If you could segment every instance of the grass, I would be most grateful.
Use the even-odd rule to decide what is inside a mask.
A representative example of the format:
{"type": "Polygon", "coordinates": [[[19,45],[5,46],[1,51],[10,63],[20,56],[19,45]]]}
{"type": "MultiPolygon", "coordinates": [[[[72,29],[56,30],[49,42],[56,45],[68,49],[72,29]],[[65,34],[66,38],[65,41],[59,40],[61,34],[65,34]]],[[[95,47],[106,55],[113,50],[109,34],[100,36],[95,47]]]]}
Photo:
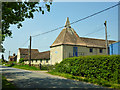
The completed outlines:
{"type": "Polygon", "coordinates": [[[79,76],[76,76],[66,73],[55,72],[51,71],[52,72],[48,72],[49,74],[56,75],[64,77],[68,79],[72,79],[80,81],[83,81],[95,84],[96,85],[98,85],[110,88],[119,89],[120,89],[120,84],[114,84],[113,82],[109,82],[103,79],[100,80],[91,78],[87,78],[79,76]]]}
{"type": "Polygon", "coordinates": [[[0,59],[0,65],[2,65],[2,59],[0,59]]]}
{"type": "Polygon", "coordinates": [[[10,89],[11,90],[18,90],[18,88],[14,85],[12,83],[8,82],[4,76],[2,76],[2,90],[10,89]]]}
{"type": "Polygon", "coordinates": [[[12,67],[16,68],[28,70],[41,70],[39,68],[32,66],[31,67],[28,65],[15,65],[12,67]]]}
{"type": "MultiPolygon", "coordinates": [[[[103,79],[98,80],[98,79],[91,78],[87,78],[79,76],[75,76],[71,74],[65,73],[55,72],[51,71],[47,73],[49,73],[49,74],[61,76],[69,79],[75,79],[73,80],[83,81],[91,83],[98,85],[99,85],[111,88],[120,89],[120,84],[116,84],[112,82],[109,82],[103,79]]],[[[5,66],[12,67],[26,70],[39,71],[40,70],[39,67],[31,66],[30,68],[29,65],[13,65],[9,64],[5,66]]],[[[43,69],[46,69],[46,66],[43,66],[43,69]]]]}
{"type": "MultiPolygon", "coordinates": [[[[6,66],[15,68],[27,70],[38,71],[40,71],[40,68],[38,67],[26,65],[18,65],[14,64],[16,65],[8,64],[6,65],[4,66],[6,66]]],[[[46,70],[43,66],[42,70],[46,70]]]]}

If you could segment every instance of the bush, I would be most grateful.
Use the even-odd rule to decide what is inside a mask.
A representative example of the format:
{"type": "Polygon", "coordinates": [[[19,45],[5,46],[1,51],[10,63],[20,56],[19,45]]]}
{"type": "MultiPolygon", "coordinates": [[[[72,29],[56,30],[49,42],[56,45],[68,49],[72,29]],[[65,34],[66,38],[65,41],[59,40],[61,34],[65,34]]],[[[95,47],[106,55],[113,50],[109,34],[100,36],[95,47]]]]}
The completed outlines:
{"type": "Polygon", "coordinates": [[[20,58],[19,63],[24,64],[24,58],[20,58]]]}
{"type": "Polygon", "coordinates": [[[6,66],[11,67],[15,65],[16,65],[16,61],[9,61],[6,65],[6,66]]]}
{"type": "Polygon", "coordinates": [[[120,83],[120,55],[113,55],[109,56],[105,55],[96,55],[92,56],[84,56],[69,58],[65,59],[59,64],[57,64],[55,70],[52,71],[58,72],[62,72],[71,74],[77,76],[82,76],[88,78],[94,78],[99,80],[103,79],[107,81],[109,81],[115,83],[120,83]]]}
{"type": "Polygon", "coordinates": [[[41,70],[48,70],[48,69],[47,65],[41,65],[41,70]]]}

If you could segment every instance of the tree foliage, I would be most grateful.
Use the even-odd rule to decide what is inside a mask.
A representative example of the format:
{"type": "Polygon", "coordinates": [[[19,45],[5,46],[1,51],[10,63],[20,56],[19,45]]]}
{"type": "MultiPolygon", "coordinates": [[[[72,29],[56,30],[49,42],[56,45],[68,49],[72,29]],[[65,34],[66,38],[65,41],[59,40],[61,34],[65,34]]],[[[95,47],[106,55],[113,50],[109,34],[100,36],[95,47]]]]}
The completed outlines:
{"type": "Polygon", "coordinates": [[[4,55],[2,53],[2,59],[3,63],[5,60],[4,59],[4,55]]]}
{"type": "Polygon", "coordinates": [[[2,43],[3,45],[2,39],[2,35],[0,30],[0,52],[4,52],[5,48],[4,50],[2,43]]]}
{"type": "MultiPolygon", "coordinates": [[[[33,20],[34,16],[34,12],[41,12],[43,15],[45,10],[47,10],[49,13],[50,11],[50,5],[52,4],[52,0],[44,0],[43,4],[42,2],[29,2],[30,0],[27,2],[2,2],[2,41],[6,40],[5,39],[5,37],[11,37],[12,33],[12,30],[9,29],[11,24],[16,24],[17,26],[17,28],[21,28],[22,27],[22,23],[21,22],[25,21],[26,18],[32,18],[33,20]],[[40,4],[41,3],[44,5],[40,6],[40,4]]],[[[1,44],[3,42],[0,42],[0,46],[1,44]]]]}
{"type": "Polygon", "coordinates": [[[26,18],[32,18],[33,20],[34,16],[33,13],[37,11],[38,12],[42,12],[43,15],[44,13],[44,9],[46,8],[48,12],[50,12],[50,8],[51,2],[47,3],[49,2],[43,3],[45,4],[44,6],[46,7],[41,7],[39,4],[39,2],[3,2],[2,5],[2,36],[3,34],[2,39],[3,40],[6,38],[4,37],[11,36],[12,34],[11,30],[9,30],[10,24],[17,24],[18,29],[19,28],[22,27],[21,21],[22,23],[25,19],[26,18]]]}

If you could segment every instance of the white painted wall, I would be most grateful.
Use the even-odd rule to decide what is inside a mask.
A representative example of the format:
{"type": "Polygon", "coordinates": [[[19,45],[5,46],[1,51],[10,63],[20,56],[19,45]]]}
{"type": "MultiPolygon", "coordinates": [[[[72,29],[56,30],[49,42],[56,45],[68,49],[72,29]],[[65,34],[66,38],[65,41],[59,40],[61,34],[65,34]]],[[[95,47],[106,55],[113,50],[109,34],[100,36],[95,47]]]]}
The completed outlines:
{"type": "MultiPolygon", "coordinates": [[[[47,65],[50,64],[50,60],[49,59],[47,64],[46,60],[36,60],[38,61],[34,60],[31,60],[31,64],[38,65],[41,63],[43,65],[47,65]],[[41,62],[41,61],[42,61],[43,62],[41,62]]],[[[29,61],[24,61],[24,64],[29,64],[29,61]]]]}
{"type": "Polygon", "coordinates": [[[61,45],[61,46],[52,47],[50,51],[50,62],[53,66],[55,63],[60,63],[63,59],[68,58],[71,56],[73,56],[73,47],[78,47],[78,56],[94,55],[106,55],[106,49],[102,49],[103,52],[101,54],[99,51],[100,48],[93,48],[93,52],[91,52],[89,51],[90,47],[76,46],[61,45]]]}
{"type": "Polygon", "coordinates": [[[53,66],[55,63],[60,63],[63,59],[63,45],[59,46],[50,48],[50,62],[53,66]]]}
{"type": "Polygon", "coordinates": [[[17,59],[17,64],[19,62],[20,56],[20,50],[18,48],[17,59]]]}
{"type": "Polygon", "coordinates": [[[73,47],[78,47],[78,56],[82,56],[91,55],[106,55],[106,49],[102,49],[102,53],[99,52],[99,49],[101,48],[92,48],[93,50],[93,52],[91,52],[89,51],[90,47],[76,46],[72,46],[64,45],[63,49],[64,48],[63,52],[64,50],[64,59],[69,57],[71,55],[72,57],[73,55],[73,47]],[[70,52],[70,55],[69,54],[70,52]]]}

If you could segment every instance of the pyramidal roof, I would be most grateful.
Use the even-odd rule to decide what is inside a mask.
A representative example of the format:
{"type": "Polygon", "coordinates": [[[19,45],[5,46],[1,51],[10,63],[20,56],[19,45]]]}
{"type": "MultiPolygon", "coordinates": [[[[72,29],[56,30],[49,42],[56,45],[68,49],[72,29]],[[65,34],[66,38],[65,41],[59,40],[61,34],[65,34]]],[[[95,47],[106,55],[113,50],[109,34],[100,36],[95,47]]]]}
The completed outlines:
{"type": "Polygon", "coordinates": [[[65,27],[67,28],[71,28],[69,18],[67,16],[67,22],[66,20],[65,27]]]}
{"type": "MultiPolygon", "coordinates": [[[[67,16],[67,20],[65,24],[65,27],[61,32],[53,43],[50,47],[52,47],[60,45],[77,45],[91,47],[100,47],[105,48],[105,40],[101,39],[87,38],[83,37],[79,37],[78,35],[73,28],[71,28],[70,22],[68,17],[67,16]]],[[[117,41],[113,41],[109,40],[109,44],[116,42],[117,41]]]]}
{"type": "Polygon", "coordinates": [[[85,45],[84,41],[81,40],[78,35],[73,28],[71,28],[68,16],[67,19],[67,20],[65,24],[65,27],[58,36],[54,42],[51,46],[51,47],[59,45],[67,44],[74,45],[85,45]]]}

